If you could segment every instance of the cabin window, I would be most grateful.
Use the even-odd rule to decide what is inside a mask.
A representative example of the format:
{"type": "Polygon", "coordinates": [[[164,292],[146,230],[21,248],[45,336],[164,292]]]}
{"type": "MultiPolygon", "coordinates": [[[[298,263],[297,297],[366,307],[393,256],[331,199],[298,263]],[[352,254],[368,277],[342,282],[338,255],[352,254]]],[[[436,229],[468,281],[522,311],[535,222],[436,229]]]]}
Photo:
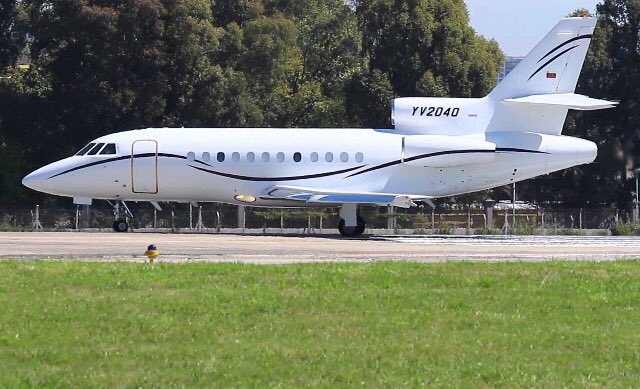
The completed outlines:
{"type": "Polygon", "coordinates": [[[193,152],[188,152],[187,155],[187,161],[190,162],[194,162],[195,160],[195,153],[193,152]]]}
{"type": "Polygon", "coordinates": [[[95,146],[95,143],[89,143],[79,151],[76,154],[76,156],[79,156],[84,155],[84,154],[95,146]]]}
{"type": "Polygon", "coordinates": [[[262,161],[265,162],[269,162],[270,160],[270,153],[266,152],[263,152],[262,155],[262,161]]]}
{"type": "Polygon", "coordinates": [[[349,161],[349,157],[348,153],[344,152],[343,151],[340,155],[340,160],[345,163],[349,161]]]}
{"type": "Polygon", "coordinates": [[[116,145],[112,143],[109,143],[104,147],[100,153],[100,155],[115,155],[116,153],[116,145]]]}
{"type": "Polygon", "coordinates": [[[282,163],[283,162],[285,161],[285,154],[282,152],[278,152],[276,157],[277,161],[282,163]]]}
{"type": "Polygon", "coordinates": [[[357,154],[356,152],[355,158],[358,163],[362,163],[364,159],[364,156],[362,152],[358,152],[357,154]]]}
{"type": "Polygon", "coordinates": [[[246,157],[248,162],[252,163],[255,162],[255,153],[251,152],[249,152],[248,154],[247,152],[247,157],[246,157]]]}
{"type": "Polygon", "coordinates": [[[232,158],[233,162],[239,162],[240,160],[240,154],[237,152],[233,152],[232,154],[232,158]]]}
{"type": "Polygon", "coordinates": [[[211,158],[210,153],[208,152],[204,152],[202,155],[202,161],[206,163],[210,162],[211,158]]]}
{"type": "Polygon", "coordinates": [[[328,151],[325,155],[325,158],[326,162],[332,162],[333,160],[333,153],[329,152],[328,151]]]}
{"type": "Polygon", "coordinates": [[[293,156],[293,160],[296,162],[300,162],[302,158],[302,157],[300,152],[295,152],[293,156]]]}
{"type": "Polygon", "coordinates": [[[319,157],[317,152],[312,152],[310,155],[310,160],[313,162],[318,162],[319,157]]]}
{"type": "Polygon", "coordinates": [[[217,161],[220,162],[224,162],[226,157],[224,152],[218,152],[217,155],[217,161]]]}
{"type": "Polygon", "coordinates": [[[86,154],[89,155],[96,155],[104,145],[104,143],[98,143],[86,154]]]}

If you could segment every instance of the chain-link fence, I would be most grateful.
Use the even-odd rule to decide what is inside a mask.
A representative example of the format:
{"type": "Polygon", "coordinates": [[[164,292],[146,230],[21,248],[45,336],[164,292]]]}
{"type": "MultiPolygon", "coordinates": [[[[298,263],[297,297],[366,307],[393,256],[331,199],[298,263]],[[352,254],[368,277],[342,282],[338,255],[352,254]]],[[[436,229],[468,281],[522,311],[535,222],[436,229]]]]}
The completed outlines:
{"type": "MultiPolygon", "coordinates": [[[[632,218],[631,212],[608,208],[570,209],[557,206],[540,206],[514,210],[508,206],[498,207],[490,211],[480,204],[468,206],[439,206],[435,208],[426,205],[408,210],[389,207],[364,206],[360,208],[360,213],[367,222],[367,229],[373,233],[438,234],[466,233],[471,234],[531,234],[596,230],[607,231],[620,222],[630,222],[632,218]]],[[[134,217],[128,219],[131,230],[177,232],[325,233],[335,233],[339,222],[338,208],[312,209],[294,209],[239,207],[225,204],[206,203],[197,205],[187,204],[162,204],[162,210],[158,210],[148,203],[127,203],[134,217]]],[[[70,208],[35,206],[30,209],[0,209],[0,230],[24,231],[37,230],[57,231],[70,230],[110,230],[115,219],[112,207],[105,202],[98,202],[91,206],[77,206],[70,208]]]]}

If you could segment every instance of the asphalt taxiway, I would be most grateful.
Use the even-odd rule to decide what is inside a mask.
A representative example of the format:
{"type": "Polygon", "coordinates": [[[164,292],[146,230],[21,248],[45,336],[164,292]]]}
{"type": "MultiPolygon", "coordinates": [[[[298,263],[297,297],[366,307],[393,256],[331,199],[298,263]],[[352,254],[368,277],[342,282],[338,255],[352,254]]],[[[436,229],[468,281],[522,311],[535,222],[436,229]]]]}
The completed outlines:
{"type": "Polygon", "coordinates": [[[158,262],[237,262],[275,264],[314,262],[328,262],[413,261],[417,262],[470,261],[521,261],[584,260],[599,261],[623,259],[640,259],[640,237],[631,237],[505,236],[471,237],[463,236],[377,236],[358,239],[343,239],[339,237],[324,237],[200,234],[106,233],[58,232],[16,233],[0,233],[0,259],[51,259],[93,261],[145,261],[144,253],[148,244],[155,244],[161,252],[158,262]]]}

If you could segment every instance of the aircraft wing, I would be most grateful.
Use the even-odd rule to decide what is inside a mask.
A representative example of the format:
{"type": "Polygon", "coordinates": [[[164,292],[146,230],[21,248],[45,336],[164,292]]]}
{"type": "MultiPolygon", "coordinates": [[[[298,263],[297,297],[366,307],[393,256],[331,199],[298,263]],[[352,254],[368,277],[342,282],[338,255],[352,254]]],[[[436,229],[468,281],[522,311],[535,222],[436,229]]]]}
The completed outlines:
{"type": "Polygon", "coordinates": [[[403,208],[409,208],[416,205],[414,200],[429,200],[429,198],[424,196],[419,196],[396,194],[370,193],[364,192],[343,192],[331,191],[313,188],[290,186],[273,186],[266,191],[266,198],[273,199],[295,201],[320,204],[372,204],[385,206],[390,205],[403,208]]]}

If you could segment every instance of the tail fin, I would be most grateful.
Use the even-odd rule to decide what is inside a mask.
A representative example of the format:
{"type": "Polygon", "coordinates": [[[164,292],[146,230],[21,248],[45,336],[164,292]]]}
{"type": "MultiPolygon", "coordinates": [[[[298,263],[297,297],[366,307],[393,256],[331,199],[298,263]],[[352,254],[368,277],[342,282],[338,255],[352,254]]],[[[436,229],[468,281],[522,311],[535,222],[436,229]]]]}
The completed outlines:
{"type": "Polygon", "coordinates": [[[499,100],[522,97],[531,95],[573,93],[575,89],[589,46],[597,20],[596,18],[568,18],[559,22],[553,29],[506,77],[490,94],[494,99],[499,100]]]}
{"type": "Polygon", "coordinates": [[[568,18],[559,22],[554,28],[505,78],[487,97],[493,101],[494,113],[487,131],[525,131],[557,135],[561,134],[569,109],[587,110],[611,108],[617,103],[592,99],[574,94],[597,21],[597,18],[568,18]]]}

